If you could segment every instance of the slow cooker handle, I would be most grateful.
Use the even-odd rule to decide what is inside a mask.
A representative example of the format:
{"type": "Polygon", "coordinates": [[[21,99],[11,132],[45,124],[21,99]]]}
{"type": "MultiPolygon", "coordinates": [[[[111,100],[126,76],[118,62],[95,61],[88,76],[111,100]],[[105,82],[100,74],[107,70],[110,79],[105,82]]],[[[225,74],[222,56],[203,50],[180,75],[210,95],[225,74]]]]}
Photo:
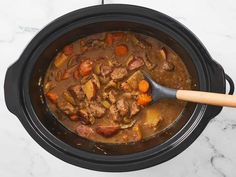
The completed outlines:
{"type": "Polygon", "coordinates": [[[5,78],[4,87],[4,93],[6,105],[10,112],[11,112],[17,116],[17,117],[21,117],[22,110],[21,105],[19,102],[20,98],[19,91],[19,86],[20,70],[22,68],[18,67],[17,63],[12,64],[7,70],[5,78]]]}
{"type": "Polygon", "coordinates": [[[226,73],[225,75],[225,78],[228,83],[229,83],[230,89],[228,93],[229,95],[233,95],[234,91],[234,87],[235,89],[234,84],[234,83],[230,76],[229,77],[226,73]]]}
{"type": "MultiPolygon", "coordinates": [[[[209,91],[217,93],[225,93],[225,87],[226,81],[229,83],[230,87],[229,93],[228,94],[232,95],[234,91],[234,84],[232,80],[224,71],[224,70],[220,64],[210,57],[206,60],[208,70],[209,72],[209,82],[211,86],[210,90],[209,91]]],[[[212,106],[208,105],[205,114],[206,120],[210,120],[216,116],[220,113],[223,107],[219,106],[212,106]]]]}

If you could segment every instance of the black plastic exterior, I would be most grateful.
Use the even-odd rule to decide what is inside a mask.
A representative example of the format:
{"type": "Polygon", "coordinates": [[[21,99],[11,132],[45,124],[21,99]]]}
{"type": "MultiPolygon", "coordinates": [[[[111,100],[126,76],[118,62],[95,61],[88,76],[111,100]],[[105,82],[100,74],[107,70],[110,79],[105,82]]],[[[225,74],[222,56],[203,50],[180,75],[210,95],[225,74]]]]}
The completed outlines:
{"type": "MultiPolygon", "coordinates": [[[[35,141],[39,143],[46,150],[57,157],[69,163],[86,168],[101,171],[114,171],[112,172],[138,170],[162,163],[172,158],[180,153],[184,150],[197,138],[207,125],[210,120],[220,113],[222,107],[200,105],[196,105],[191,117],[184,127],[183,127],[168,140],[157,146],[152,147],[144,151],[121,155],[107,155],[88,152],[71,146],[60,139],[46,129],[44,125],[40,122],[32,103],[32,99],[30,95],[30,91],[29,84],[35,63],[40,52],[44,48],[43,44],[50,40],[56,39],[59,34],[65,31],[64,27],[73,28],[74,23],[91,23],[98,19],[106,21],[119,19],[121,20],[135,22],[144,26],[153,26],[157,25],[168,34],[175,36],[178,44],[187,50],[193,57],[189,59],[194,65],[199,81],[197,81],[201,90],[221,93],[225,93],[225,74],[223,68],[211,58],[207,51],[198,39],[184,26],[173,19],[163,14],[153,10],[141,7],[128,5],[114,4],[116,5],[106,5],[89,7],[72,12],[61,17],[54,21],[39,32],[29,44],[26,48],[17,62],[7,69],[4,87],[6,104],[9,110],[18,117],[25,128],[35,141]]],[[[231,87],[230,95],[232,94],[234,85],[232,81],[227,77],[231,87]]],[[[100,26],[101,30],[104,27],[100,26]]],[[[170,41],[163,41],[168,43],[170,41]]]]}

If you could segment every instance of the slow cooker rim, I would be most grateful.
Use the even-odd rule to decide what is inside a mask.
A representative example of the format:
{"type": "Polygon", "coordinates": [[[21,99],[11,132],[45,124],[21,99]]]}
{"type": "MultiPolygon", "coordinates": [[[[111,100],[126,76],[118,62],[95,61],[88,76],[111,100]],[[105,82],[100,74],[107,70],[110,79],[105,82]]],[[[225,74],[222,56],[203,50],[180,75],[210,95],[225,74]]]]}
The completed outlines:
{"type": "MultiPolygon", "coordinates": [[[[130,156],[128,155],[121,155],[124,156],[130,156]]],[[[134,154],[138,154],[139,153],[134,153],[134,154]]],[[[112,156],[113,159],[115,156],[112,156]]],[[[81,22],[82,21],[78,22],[81,23],[81,22]]],[[[62,30],[60,31],[65,31],[63,30],[62,30]]],[[[36,56],[35,58],[37,58],[36,56]]],[[[132,155],[133,157],[133,153],[132,155]]],[[[202,77],[202,79],[203,79],[203,78],[202,77]]],[[[37,127],[37,126],[36,125],[36,127],[37,127]]],[[[147,151],[148,151],[148,150],[147,149],[147,151]]],[[[99,156],[100,156],[100,155],[99,154],[99,156]]],[[[103,158],[104,158],[104,157],[103,156],[103,158]]]]}
{"type": "MultiPolygon", "coordinates": [[[[44,48],[47,48],[47,46],[45,47],[45,45],[43,45],[43,44],[47,43],[45,41],[45,43],[38,45],[40,46],[41,45],[43,49],[44,46],[44,48]]],[[[39,57],[35,56],[35,57],[32,56],[29,62],[30,63],[30,61],[33,61],[33,58],[37,58],[36,59],[39,57]]],[[[129,157],[128,159],[132,160],[130,158],[129,156],[134,156],[130,154],[131,155],[121,155],[124,157],[124,156],[128,156],[129,157]]],[[[64,29],[60,29],[60,32],[61,30],[64,34],[65,32],[65,30],[64,29]]],[[[81,20],[77,23],[85,25],[81,22],[81,21],[81,20]]],[[[148,152],[149,150],[144,151],[148,154],[149,154],[148,152]]],[[[54,40],[49,38],[48,38],[49,41],[53,40],[52,41],[54,40]]],[[[116,156],[112,156],[113,160],[116,156]]],[[[55,40],[59,35],[55,37],[54,36],[55,40]]],[[[118,155],[118,159],[120,159],[121,154],[119,157],[118,155]]],[[[172,138],[167,141],[170,141],[171,143],[171,140],[172,138]]],[[[35,53],[37,50],[37,49],[33,52],[35,53]]],[[[26,74],[27,76],[32,74],[26,74]]],[[[30,66],[33,65],[34,64],[30,64],[30,66]]],[[[26,81],[27,81],[27,79],[23,79],[26,81]]],[[[166,143],[163,143],[163,147],[164,145],[166,143]]],[[[138,153],[134,153],[134,154],[138,154],[139,152],[138,153]]],[[[98,155],[98,157],[100,156],[102,155],[98,155]]],[[[39,126],[34,127],[36,128],[39,126]]],[[[141,23],[144,24],[144,22],[141,23]]],[[[27,93],[29,92],[27,91],[26,91],[27,93]]],[[[27,95],[26,95],[27,97],[29,96],[27,95]]],[[[27,104],[30,105],[30,104],[31,103],[27,104]]],[[[34,116],[37,117],[37,115],[34,116]]],[[[110,156],[107,157],[110,158],[110,156]]],[[[103,157],[102,157],[103,159],[105,158],[103,157]]],[[[26,70],[25,73],[27,70],[26,68],[26,70]]],[[[37,47],[39,48],[41,47],[39,47],[37,47]]],[[[38,53],[40,53],[39,51],[38,53]]],[[[30,67],[28,67],[30,68],[32,67],[30,67]]],[[[202,77],[201,79],[203,79],[202,77]]],[[[202,88],[204,88],[203,86],[202,88]]],[[[30,115],[29,117],[31,117],[30,115]]],[[[70,150],[69,152],[71,152],[70,150]]],[[[85,156],[87,156],[86,154],[85,156]]],[[[33,108],[32,109],[33,111],[33,108]]]]}
{"type": "MultiPolygon", "coordinates": [[[[207,122],[204,124],[207,124],[208,120],[207,122]]],[[[169,18],[171,17],[166,17],[169,18]]],[[[149,8],[149,10],[150,10],[150,9],[149,8]]],[[[67,13],[67,15],[68,15],[68,14],[67,13]]],[[[162,13],[162,15],[163,15],[163,14],[162,13]]],[[[166,15],[165,14],[165,16],[166,16],[166,15]]],[[[61,18],[62,18],[62,17],[61,16],[61,18]]],[[[53,23],[53,22],[52,21],[52,23],[53,23]]]]}

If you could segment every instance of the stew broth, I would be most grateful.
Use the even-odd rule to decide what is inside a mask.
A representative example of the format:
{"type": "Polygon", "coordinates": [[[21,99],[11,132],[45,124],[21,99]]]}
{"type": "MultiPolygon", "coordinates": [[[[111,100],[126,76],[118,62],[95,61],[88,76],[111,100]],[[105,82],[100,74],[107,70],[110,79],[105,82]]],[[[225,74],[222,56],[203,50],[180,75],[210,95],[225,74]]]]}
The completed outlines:
{"type": "Polygon", "coordinates": [[[185,107],[186,103],[178,100],[164,99],[154,104],[149,104],[152,100],[148,81],[147,83],[142,74],[142,70],[147,72],[161,85],[177,89],[191,89],[191,79],[186,67],[180,57],[166,45],[154,38],[142,34],[130,32],[121,31],[119,32],[109,32],[94,34],[78,40],[64,47],[52,61],[45,76],[44,83],[44,92],[49,109],[62,124],[67,128],[78,135],[96,142],[111,143],[122,143],[135,142],[149,138],[171,125],[181,114],[185,107]]]}

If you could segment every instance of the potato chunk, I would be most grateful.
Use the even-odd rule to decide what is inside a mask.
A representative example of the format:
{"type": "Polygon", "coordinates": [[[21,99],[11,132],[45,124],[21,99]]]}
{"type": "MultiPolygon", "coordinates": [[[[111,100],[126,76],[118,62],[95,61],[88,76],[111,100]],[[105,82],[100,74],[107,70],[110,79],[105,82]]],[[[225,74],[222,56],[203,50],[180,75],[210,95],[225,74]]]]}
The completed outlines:
{"type": "Polygon", "coordinates": [[[66,62],[68,58],[69,57],[64,54],[65,53],[60,53],[62,54],[59,54],[56,58],[54,62],[54,65],[58,68],[62,67],[65,62],[66,62]]]}
{"type": "Polygon", "coordinates": [[[93,99],[96,95],[96,88],[93,81],[91,80],[87,81],[82,87],[82,91],[83,90],[88,100],[89,100],[93,99]]]}
{"type": "Polygon", "coordinates": [[[142,134],[141,130],[140,125],[136,124],[138,125],[136,125],[132,128],[133,132],[133,138],[134,142],[139,141],[142,139],[142,134]]]}
{"type": "Polygon", "coordinates": [[[144,125],[148,126],[149,127],[155,127],[160,123],[161,119],[160,113],[155,109],[154,108],[150,108],[148,109],[147,109],[146,113],[146,117],[144,125]]]}

